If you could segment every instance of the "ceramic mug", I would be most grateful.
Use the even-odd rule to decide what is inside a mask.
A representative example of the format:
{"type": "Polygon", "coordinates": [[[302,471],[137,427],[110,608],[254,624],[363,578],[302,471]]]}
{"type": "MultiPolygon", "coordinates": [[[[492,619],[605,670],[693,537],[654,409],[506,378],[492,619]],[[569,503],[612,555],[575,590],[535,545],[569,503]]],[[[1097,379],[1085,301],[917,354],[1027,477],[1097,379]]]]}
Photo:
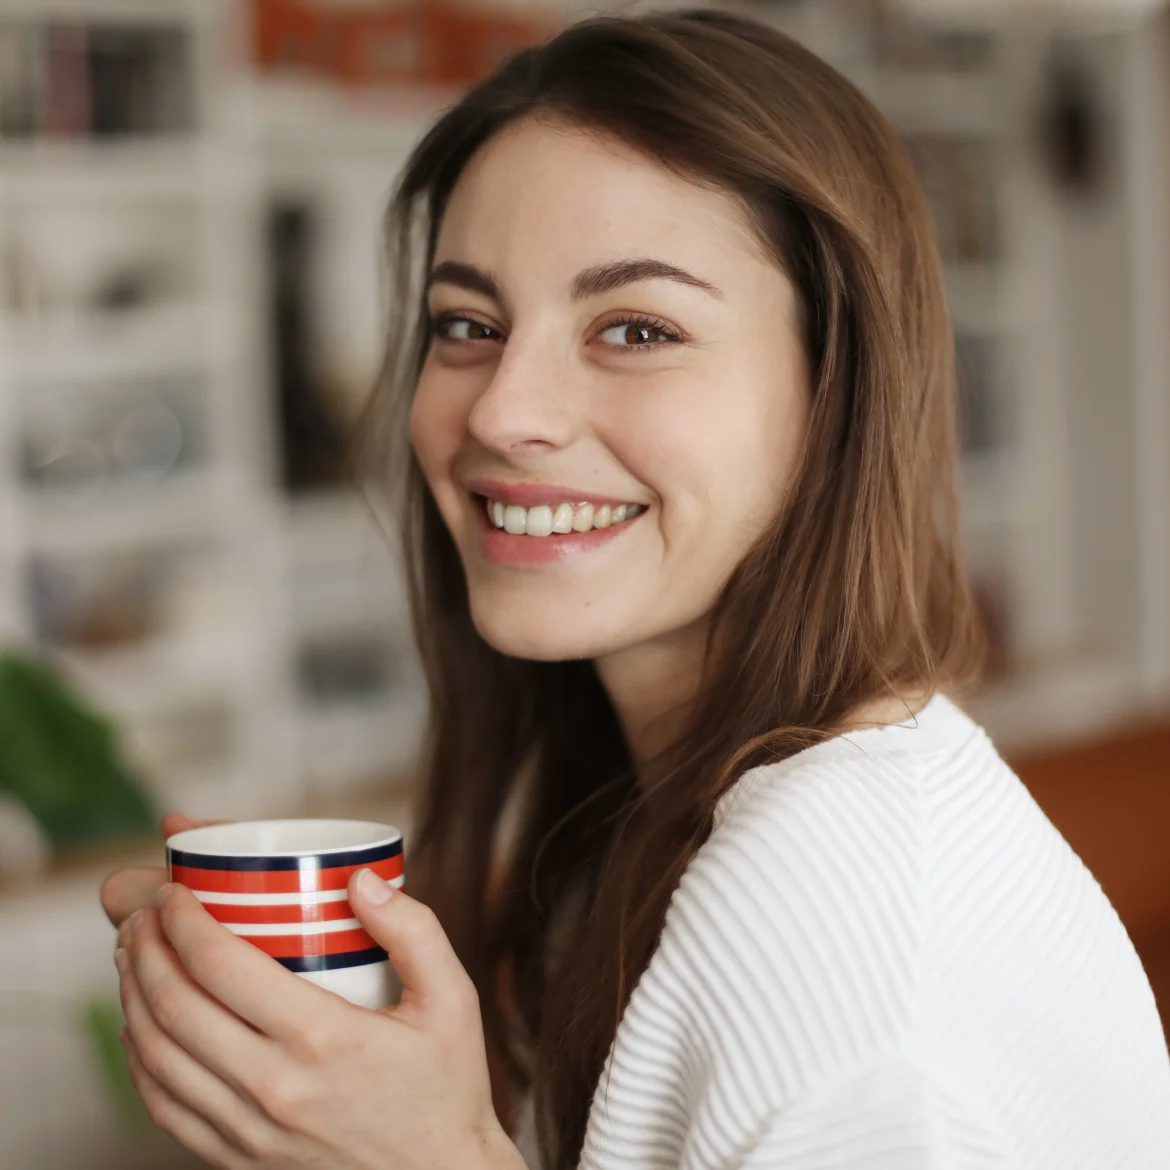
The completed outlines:
{"type": "Polygon", "coordinates": [[[395,1001],[400,986],[384,951],[361,926],[347,901],[347,885],[352,874],[365,866],[398,888],[403,884],[403,834],[394,826],[366,821],[315,819],[291,819],[233,823],[189,829],[170,836],[166,842],[170,880],[187,886],[215,919],[290,970],[362,1007],[381,1008],[395,1001]]]}

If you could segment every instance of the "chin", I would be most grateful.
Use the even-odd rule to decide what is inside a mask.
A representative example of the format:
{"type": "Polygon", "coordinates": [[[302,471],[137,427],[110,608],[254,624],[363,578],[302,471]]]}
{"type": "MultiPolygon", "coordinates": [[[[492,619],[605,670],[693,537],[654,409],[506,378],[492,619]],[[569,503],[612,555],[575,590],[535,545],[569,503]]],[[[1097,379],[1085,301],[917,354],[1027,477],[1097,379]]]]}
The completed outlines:
{"type": "Polygon", "coordinates": [[[473,598],[471,608],[473,622],[480,636],[497,651],[508,656],[526,660],[549,662],[596,658],[615,649],[614,642],[623,642],[600,629],[587,627],[579,620],[567,621],[563,612],[543,614],[537,606],[522,607],[514,603],[477,605],[473,598]]]}

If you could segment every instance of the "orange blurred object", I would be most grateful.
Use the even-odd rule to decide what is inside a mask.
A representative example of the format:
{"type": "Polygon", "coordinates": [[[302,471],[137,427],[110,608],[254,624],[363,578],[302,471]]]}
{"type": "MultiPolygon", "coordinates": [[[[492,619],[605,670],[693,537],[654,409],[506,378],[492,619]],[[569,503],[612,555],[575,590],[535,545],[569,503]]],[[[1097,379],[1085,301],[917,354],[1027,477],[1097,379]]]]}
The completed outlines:
{"type": "Polygon", "coordinates": [[[541,39],[552,28],[547,22],[521,18],[510,12],[494,13],[433,0],[376,8],[370,7],[341,9],[307,0],[252,0],[252,40],[254,64],[262,71],[292,71],[310,73],[355,87],[432,86],[466,86],[489,74],[504,57],[541,39]]]}
{"type": "Polygon", "coordinates": [[[1122,918],[1144,962],[1170,1035],[1170,725],[1163,724],[1122,731],[1100,742],[1014,760],[1013,764],[1039,804],[1094,874],[1122,918]]]}

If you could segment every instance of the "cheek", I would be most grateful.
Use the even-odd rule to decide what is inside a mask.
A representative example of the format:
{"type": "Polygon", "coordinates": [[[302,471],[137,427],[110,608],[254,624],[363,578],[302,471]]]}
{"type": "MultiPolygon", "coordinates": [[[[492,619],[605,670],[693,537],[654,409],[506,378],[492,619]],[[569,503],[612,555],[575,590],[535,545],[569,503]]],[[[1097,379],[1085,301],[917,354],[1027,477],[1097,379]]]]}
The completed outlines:
{"type": "Polygon", "coordinates": [[[410,413],[410,435],[412,444],[429,484],[435,490],[450,477],[453,462],[466,434],[467,418],[457,395],[444,393],[439,380],[428,376],[424,370],[416,390],[410,413]]]}
{"type": "Polygon", "coordinates": [[[754,387],[752,381],[729,370],[727,379],[708,386],[673,387],[669,393],[634,396],[610,440],[615,453],[658,499],[662,540],[672,570],[709,584],[724,579],[774,520],[783,503],[803,443],[807,425],[807,408],[802,385],[754,387]]]}

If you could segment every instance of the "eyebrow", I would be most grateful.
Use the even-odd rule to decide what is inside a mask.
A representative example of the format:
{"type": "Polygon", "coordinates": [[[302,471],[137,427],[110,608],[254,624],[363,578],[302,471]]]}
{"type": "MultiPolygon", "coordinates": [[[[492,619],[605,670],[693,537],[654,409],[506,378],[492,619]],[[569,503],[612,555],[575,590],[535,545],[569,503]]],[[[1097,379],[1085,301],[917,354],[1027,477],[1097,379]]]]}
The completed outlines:
{"type": "MultiPolygon", "coordinates": [[[[722,298],[722,293],[716,286],[672,264],[651,258],[639,258],[614,261],[593,266],[578,273],[571,284],[571,300],[575,302],[637,282],[658,279],[669,280],[697,288],[716,298],[722,298]]],[[[499,283],[492,275],[468,263],[450,260],[439,263],[432,271],[427,282],[427,290],[439,283],[449,284],[503,303],[499,283]]]]}

